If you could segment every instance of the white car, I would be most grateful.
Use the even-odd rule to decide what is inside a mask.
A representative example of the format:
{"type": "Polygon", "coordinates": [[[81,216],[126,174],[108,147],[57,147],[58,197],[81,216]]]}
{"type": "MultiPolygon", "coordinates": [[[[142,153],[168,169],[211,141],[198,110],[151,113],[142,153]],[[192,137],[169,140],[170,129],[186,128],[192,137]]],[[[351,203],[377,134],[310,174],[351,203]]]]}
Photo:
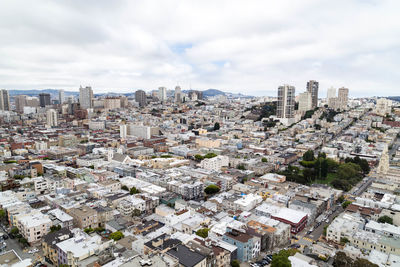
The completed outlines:
{"type": "Polygon", "coordinates": [[[29,254],[33,254],[39,251],[37,248],[35,248],[29,251],[28,252],[29,254]]]}

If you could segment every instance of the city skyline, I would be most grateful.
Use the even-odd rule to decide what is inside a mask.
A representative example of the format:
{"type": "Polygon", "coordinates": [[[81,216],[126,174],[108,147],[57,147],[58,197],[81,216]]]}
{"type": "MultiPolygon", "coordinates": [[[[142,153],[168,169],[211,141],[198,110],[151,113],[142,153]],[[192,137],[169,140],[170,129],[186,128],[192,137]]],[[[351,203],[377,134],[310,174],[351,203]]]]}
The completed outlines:
{"type": "Polygon", "coordinates": [[[162,3],[151,1],[144,3],[121,2],[117,4],[98,1],[95,8],[89,3],[47,2],[5,1],[1,11],[0,26],[5,30],[0,33],[3,41],[0,45],[0,54],[2,58],[0,89],[40,89],[51,88],[77,91],[80,84],[89,84],[99,93],[112,91],[127,92],[138,89],[152,90],[162,86],[173,89],[178,83],[184,90],[190,88],[203,90],[213,88],[234,93],[244,92],[256,96],[272,96],[279,85],[287,82],[302,91],[307,80],[314,79],[319,82],[319,94],[323,96],[330,86],[350,88],[353,96],[383,96],[396,95],[398,80],[397,76],[399,37],[399,22],[396,18],[399,3],[392,1],[357,1],[350,3],[342,1],[329,2],[311,1],[301,1],[294,3],[287,1],[267,5],[263,2],[242,3],[233,1],[217,3],[204,1],[195,4],[191,1],[162,3]],[[47,16],[41,16],[45,9],[47,16]]]}

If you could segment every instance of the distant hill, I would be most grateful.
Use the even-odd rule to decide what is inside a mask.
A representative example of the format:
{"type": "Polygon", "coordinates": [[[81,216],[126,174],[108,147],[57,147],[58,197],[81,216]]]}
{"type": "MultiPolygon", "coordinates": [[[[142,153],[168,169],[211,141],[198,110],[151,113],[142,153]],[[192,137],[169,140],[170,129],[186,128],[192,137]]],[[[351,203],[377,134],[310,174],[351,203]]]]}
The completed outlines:
{"type": "Polygon", "coordinates": [[[204,91],[203,92],[203,96],[207,97],[211,97],[219,95],[226,95],[226,93],[217,89],[208,89],[204,91]]]}
{"type": "Polygon", "coordinates": [[[388,99],[396,101],[400,101],[400,96],[391,96],[387,97],[388,99]]]}
{"type": "MultiPolygon", "coordinates": [[[[57,89],[45,89],[41,90],[37,89],[33,89],[29,90],[9,90],[9,95],[12,96],[20,95],[37,96],[41,93],[48,93],[53,96],[57,96],[58,98],[59,90],[57,89]]],[[[71,91],[65,91],[65,95],[68,96],[75,96],[79,95],[79,92],[71,91]]]]}

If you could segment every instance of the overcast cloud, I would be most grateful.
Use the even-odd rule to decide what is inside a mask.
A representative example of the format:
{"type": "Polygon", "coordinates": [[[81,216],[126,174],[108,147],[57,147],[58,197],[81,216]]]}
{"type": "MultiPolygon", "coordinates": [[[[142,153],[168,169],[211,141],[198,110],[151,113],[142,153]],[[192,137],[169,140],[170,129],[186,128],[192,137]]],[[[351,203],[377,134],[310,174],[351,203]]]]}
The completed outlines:
{"type": "Polygon", "coordinates": [[[172,89],[178,82],[183,89],[195,88],[200,89],[216,88],[224,91],[237,92],[253,95],[275,95],[277,86],[286,83],[295,85],[297,93],[304,91],[307,80],[314,79],[320,82],[320,96],[325,97],[327,87],[349,87],[351,96],[399,95],[400,73],[400,1],[370,0],[344,1],[321,0],[237,1],[203,0],[199,1],[179,0],[140,1],[80,0],[73,1],[53,0],[1,0],[0,5],[0,88],[13,89],[32,89],[59,88],[77,91],[80,85],[91,85],[95,92],[131,92],[137,89],[152,90],[162,86],[172,89]]]}

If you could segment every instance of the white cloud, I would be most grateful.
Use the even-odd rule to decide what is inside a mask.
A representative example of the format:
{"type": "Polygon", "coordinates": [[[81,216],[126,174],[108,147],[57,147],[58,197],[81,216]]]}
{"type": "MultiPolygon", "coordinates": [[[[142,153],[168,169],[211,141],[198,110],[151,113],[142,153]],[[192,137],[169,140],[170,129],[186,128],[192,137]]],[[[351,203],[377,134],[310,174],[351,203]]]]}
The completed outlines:
{"type": "Polygon", "coordinates": [[[43,0],[36,1],[4,0],[0,5],[0,87],[12,89],[45,88],[60,88],[75,90],[81,85],[92,85],[96,92],[119,91],[133,91],[139,88],[151,90],[161,86],[173,88],[178,81],[184,89],[190,87],[202,89],[216,88],[233,92],[245,92],[249,94],[266,95],[275,94],[277,86],[283,83],[290,83],[296,86],[298,92],[302,92],[308,79],[320,80],[321,96],[325,96],[326,88],[347,86],[352,96],[371,95],[398,95],[400,48],[400,21],[397,15],[400,5],[399,1],[348,1],[309,0],[299,1],[282,0],[278,1],[191,1],[187,0],[155,1],[111,1],[101,0],[73,1],[61,0],[57,1],[43,0]]]}

